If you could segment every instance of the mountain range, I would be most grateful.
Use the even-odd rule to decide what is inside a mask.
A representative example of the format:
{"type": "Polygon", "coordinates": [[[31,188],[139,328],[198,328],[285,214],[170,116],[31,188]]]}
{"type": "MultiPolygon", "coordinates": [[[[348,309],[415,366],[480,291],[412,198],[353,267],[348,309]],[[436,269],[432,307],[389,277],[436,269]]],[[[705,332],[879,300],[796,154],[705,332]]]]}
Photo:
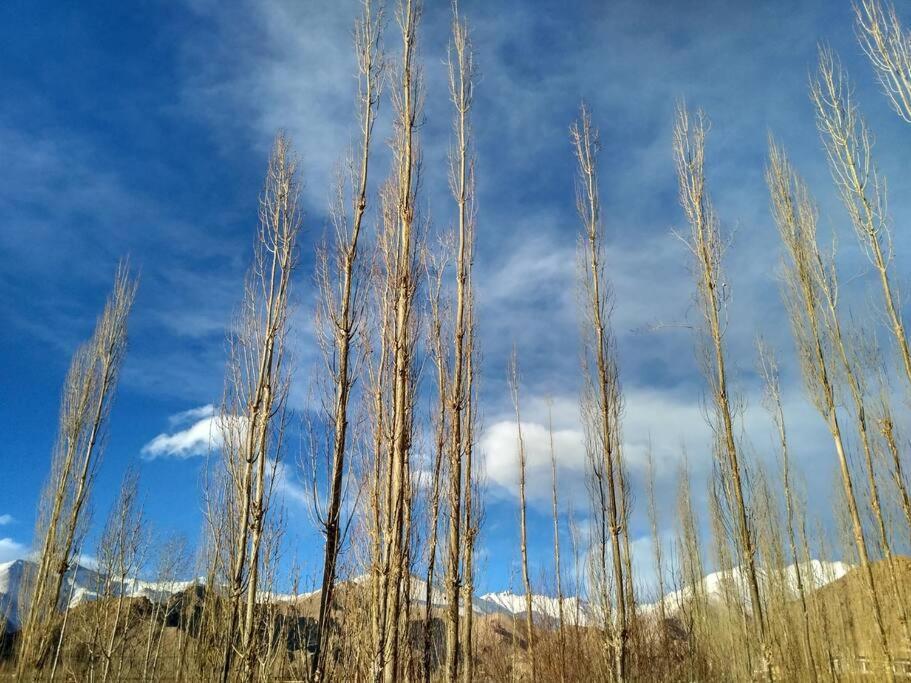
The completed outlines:
{"type": "MultiPolygon", "coordinates": [[[[20,622],[19,603],[26,575],[34,566],[33,561],[22,559],[0,564],[0,624],[5,617],[10,630],[16,630],[20,622]]],[[[60,609],[96,599],[103,590],[106,578],[90,568],[76,565],[66,573],[60,609]]],[[[749,607],[749,597],[742,570],[738,567],[733,570],[706,574],[697,589],[711,603],[722,603],[727,593],[749,607]]],[[[160,601],[200,581],[155,582],[138,579],[127,579],[122,582],[114,580],[109,588],[111,594],[132,597],[145,597],[153,601],[160,601]]],[[[479,615],[521,615],[526,608],[525,595],[509,591],[500,591],[476,596],[472,602],[472,610],[479,615]]],[[[813,560],[799,565],[802,580],[807,591],[813,591],[844,576],[853,568],[845,563],[813,560]]],[[[566,596],[562,602],[565,622],[586,625],[596,620],[597,612],[593,605],[575,596],[566,596]]],[[[532,595],[532,611],[539,620],[556,621],[559,616],[559,600],[554,596],[532,595]]],[[[797,565],[791,565],[775,576],[765,575],[764,581],[768,586],[774,578],[791,597],[797,597],[797,565]]],[[[662,599],[666,611],[671,614],[696,593],[696,588],[690,585],[666,594],[662,599]]],[[[426,594],[426,582],[412,576],[411,595],[413,603],[423,604],[426,594]]],[[[319,595],[319,590],[299,595],[271,594],[267,598],[278,602],[312,598],[319,595]]],[[[444,592],[435,588],[431,593],[432,607],[442,607],[446,604],[444,592]]],[[[646,613],[656,610],[660,603],[656,602],[639,604],[639,610],[646,613]]],[[[365,575],[349,580],[353,584],[361,584],[369,577],[365,575]]]]}

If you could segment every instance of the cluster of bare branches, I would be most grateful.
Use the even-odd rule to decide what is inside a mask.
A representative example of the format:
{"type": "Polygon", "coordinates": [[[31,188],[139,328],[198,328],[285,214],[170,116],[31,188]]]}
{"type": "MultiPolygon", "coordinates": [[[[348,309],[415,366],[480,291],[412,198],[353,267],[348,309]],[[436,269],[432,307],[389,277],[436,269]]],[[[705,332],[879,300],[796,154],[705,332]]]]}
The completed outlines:
{"type": "Polygon", "coordinates": [[[113,290],[97,323],[93,336],[76,350],[67,375],[61,400],[60,423],[51,461],[49,478],[42,493],[35,536],[40,550],[34,575],[29,577],[27,590],[23,591],[21,613],[25,615],[21,636],[17,673],[21,678],[28,668],[43,663],[49,655],[49,624],[58,609],[64,582],[87,526],[87,505],[102,454],[108,419],[127,343],[127,320],[135,298],[137,283],[130,275],[127,262],[118,267],[113,290]]]}
{"type": "Polygon", "coordinates": [[[245,284],[244,299],[229,339],[230,348],[224,401],[217,425],[222,436],[221,457],[216,480],[221,488],[209,519],[214,561],[220,565],[212,574],[226,584],[227,617],[222,631],[223,653],[220,668],[222,681],[230,680],[237,655],[241,662],[244,679],[253,681],[261,664],[261,614],[257,607],[269,559],[268,552],[278,527],[272,509],[273,491],[287,419],[286,404],[291,379],[286,349],[289,326],[291,277],[298,259],[297,243],[302,223],[297,163],[287,138],[279,134],[272,149],[260,204],[260,223],[254,247],[254,258],[245,284]]]}

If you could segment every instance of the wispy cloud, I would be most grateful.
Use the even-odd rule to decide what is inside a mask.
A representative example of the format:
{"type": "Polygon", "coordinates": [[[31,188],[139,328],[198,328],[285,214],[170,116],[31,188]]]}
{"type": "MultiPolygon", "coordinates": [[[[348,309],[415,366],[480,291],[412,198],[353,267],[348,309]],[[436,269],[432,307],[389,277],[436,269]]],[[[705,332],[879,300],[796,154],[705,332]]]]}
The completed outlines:
{"type": "Polygon", "coordinates": [[[141,456],[148,460],[165,457],[188,458],[205,455],[213,449],[219,448],[224,442],[224,435],[220,420],[212,404],[174,414],[168,419],[172,429],[184,424],[189,424],[185,429],[159,434],[142,447],[141,456]]]}
{"type": "Polygon", "coordinates": [[[208,404],[197,408],[194,408],[169,416],[168,420],[169,424],[172,429],[188,423],[194,423],[209,417],[213,417],[216,413],[216,409],[214,404],[208,404]]]}
{"type": "Polygon", "coordinates": [[[0,514],[0,526],[10,525],[15,521],[12,515],[8,514],[0,514]]]}

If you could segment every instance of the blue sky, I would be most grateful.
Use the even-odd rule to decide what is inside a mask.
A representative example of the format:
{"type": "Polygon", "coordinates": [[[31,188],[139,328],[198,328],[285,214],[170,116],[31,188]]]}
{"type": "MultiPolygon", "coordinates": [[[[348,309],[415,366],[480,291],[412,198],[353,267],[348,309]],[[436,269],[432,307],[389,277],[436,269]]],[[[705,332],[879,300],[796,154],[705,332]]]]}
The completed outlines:
{"type": "MultiPolygon", "coordinates": [[[[505,380],[506,359],[513,342],[519,348],[531,463],[533,575],[544,573],[549,562],[548,485],[542,427],[552,398],[560,449],[563,498],[578,502],[584,498],[580,430],[573,162],[568,133],[581,97],[590,102],[603,142],[601,181],[626,410],[625,441],[636,497],[633,531],[644,577],[650,573],[643,483],[643,447],[650,436],[657,456],[664,534],[673,533],[673,480],[685,443],[700,497],[710,464],[691,325],[695,321],[685,247],[671,234],[681,223],[670,143],[674,106],[680,98],[707,111],[714,124],[709,143],[709,181],[723,224],[735,234],[726,265],[733,295],[729,341],[737,387],[745,397],[745,446],[752,459],[772,460],[770,426],[759,404],[752,341],[759,330],[781,351],[789,422],[815,513],[828,515],[834,465],[821,420],[804,401],[775,277],[779,249],[762,176],[769,131],[785,145],[821,202],[822,229],[837,234],[848,299],[860,311],[878,306],[870,275],[831,187],[806,90],[819,40],[840,52],[877,140],[876,158],[889,179],[899,281],[906,285],[911,243],[901,231],[911,180],[901,174],[911,143],[911,131],[889,109],[854,39],[848,2],[599,2],[463,0],[481,71],[475,108],[479,193],[477,271],[483,397],[481,445],[488,464],[488,504],[482,543],[482,589],[502,589],[515,579],[515,458],[505,380]]],[[[314,296],[308,251],[323,235],[333,170],[353,138],[354,72],[350,35],[357,2],[218,2],[214,0],[36,5],[16,0],[0,5],[0,66],[5,90],[0,115],[0,321],[0,561],[28,550],[38,492],[45,475],[56,425],[59,393],[70,354],[90,332],[120,257],[128,253],[142,280],[131,323],[130,344],[93,502],[95,521],[100,525],[128,463],[140,468],[148,515],[160,533],[183,532],[195,541],[201,527],[201,456],[141,458],[143,447],[160,434],[179,434],[204,416],[175,416],[220,401],[226,325],[242,293],[268,145],[278,128],[288,130],[302,159],[306,213],[303,261],[296,280],[294,409],[305,412],[317,355],[310,324],[314,296]]],[[[450,115],[444,75],[449,3],[427,2],[421,49],[427,85],[424,209],[439,229],[453,217],[445,178],[450,115]]],[[[308,576],[316,573],[321,550],[294,471],[297,443],[288,449],[287,557],[297,554],[308,576]]],[[[386,172],[387,154],[379,144],[373,169],[377,182],[386,172]]],[[[389,135],[387,99],[376,130],[381,144],[389,135]]]]}

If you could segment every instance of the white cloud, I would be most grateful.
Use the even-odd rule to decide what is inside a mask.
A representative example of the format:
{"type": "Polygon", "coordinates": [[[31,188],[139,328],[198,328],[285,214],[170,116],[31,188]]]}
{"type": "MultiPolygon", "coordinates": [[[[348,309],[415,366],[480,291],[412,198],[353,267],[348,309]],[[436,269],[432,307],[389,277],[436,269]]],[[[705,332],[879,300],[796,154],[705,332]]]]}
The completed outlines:
{"type": "MultiPolygon", "coordinates": [[[[699,404],[689,397],[677,398],[672,393],[649,389],[627,389],[623,419],[624,458],[633,480],[646,471],[646,452],[650,438],[659,479],[673,479],[682,456],[682,439],[689,445],[691,465],[697,472],[705,461],[710,433],[699,404]]],[[[548,409],[552,412],[554,423],[554,444],[558,466],[558,477],[561,500],[568,502],[586,499],[585,480],[587,464],[584,434],[578,401],[571,396],[554,399],[532,396],[523,400],[522,428],[527,460],[527,495],[531,504],[550,504],[551,486],[550,450],[548,428],[548,409]]],[[[494,421],[481,435],[480,444],[488,479],[499,493],[515,499],[518,495],[518,461],[516,421],[505,417],[494,421]]]]}
{"type": "Polygon", "coordinates": [[[0,517],[0,526],[10,525],[15,521],[12,515],[8,514],[2,514],[0,517]]]}
{"type": "MultiPolygon", "coordinates": [[[[518,482],[519,474],[516,421],[502,420],[494,423],[485,431],[480,441],[480,448],[484,459],[486,476],[489,482],[497,486],[498,491],[513,497],[518,497],[518,482]]],[[[544,424],[522,420],[522,433],[526,455],[526,493],[531,502],[544,503],[549,500],[552,483],[548,429],[544,424]]],[[[581,429],[554,429],[554,444],[558,462],[558,479],[561,490],[570,491],[584,485],[585,455],[583,435],[581,429]]]]}
{"type": "Polygon", "coordinates": [[[173,428],[195,419],[189,426],[176,432],[159,434],[141,448],[141,454],[144,459],[150,460],[162,457],[186,458],[204,455],[211,450],[219,447],[225,442],[220,416],[216,415],[213,406],[209,405],[179,413],[168,419],[173,428]]]}
{"type": "Polygon", "coordinates": [[[0,538],[0,562],[6,562],[24,558],[28,556],[30,552],[27,546],[17,542],[10,538],[0,538]]]}
{"type": "Polygon", "coordinates": [[[187,410],[173,415],[168,418],[169,425],[172,429],[185,424],[193,423],[208,417],[212,417],[216,414],[216,410],[214,404],[208,404],[200,407],[187,410]]]}

